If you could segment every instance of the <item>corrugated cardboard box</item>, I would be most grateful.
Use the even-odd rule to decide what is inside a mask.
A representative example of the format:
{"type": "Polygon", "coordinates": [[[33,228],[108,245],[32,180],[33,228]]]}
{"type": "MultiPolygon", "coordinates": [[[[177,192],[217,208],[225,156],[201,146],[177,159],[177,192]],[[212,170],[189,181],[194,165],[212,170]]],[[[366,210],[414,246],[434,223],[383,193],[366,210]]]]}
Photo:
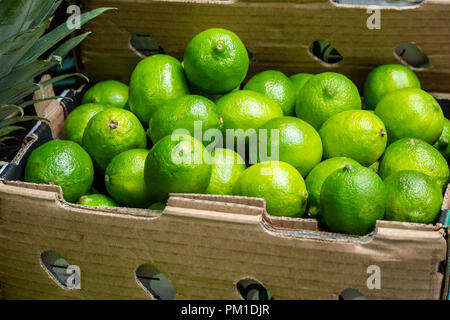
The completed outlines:
{"type": "MultiPolygon", "coordinates": [[[[240,197],[182,194],[172,194],[164,212],[121,208],[88,208],[64,202],[60,187],[0,180],[0,294],[3,299],[153,299],[159,293],[145,288],[143,269],[149,277],[162,275],[172,283],[177,299],[242,299],[236,286],[242,279],[253,279],[263,285],[275,299],[336,299],[344,289],[354,288],[370,299],[446,299],[448,292],[448,228],[439,223],[435,226],[407,223],[379,221],[373,234],[362,237],[354,237],[318,231],[315,220],[270,217],[266,214],[264,200],[240,197]],[[74,288],[66,285],[54,277],[56,268],[67,270],[69,264],[78,270],[79,280],[74,288]]],[[[301,71],[314,73],[330,70],[344,73],[359,83],[374,65],[398,61],[393,54],[394,46],[401,41],[417,41],[429,57],[431,67],[418,73],[426,90],[450,92],[450,70],[444,58],[449,54],[449,31],[446,27],[450,6],[441,1],[431,1],[407,10],[386,9],[382,11],[382,30],[369,31],[364,28],[368,14],[360,7],[345,8],[326,1],[264,2],[225,1],[211,2],[93,0],[86,3],[88,7],[111,6],[119,8],[118,12],[106,14],[88,26],[94,33],[82,47],[81,58],[85,69],[93,80],[116,78],[126,81],[139,58],[129,46],[130,35],[137,33],[148,33],[169,53],[181,58],[185,46],[193,35],[206,28],[220,26],[235,30],[242,38],[254,56],[252,73],[268,68],[275,68],[290,74],[301,71]],[[327,38],[345,56],[343,61],[332,67],[325,66],[311,57],[307,50],[311,41],[327,38]]],[[[450,208],[449,191],[443,205],[443,221],[450,208]]]]}
{"type": "MultiPolygon", "coordinates": [[[[263,285],[275,299],[337,299],[342,291],[349,288],[359,290],[366,298],[385,299],[446,299],[448,292],[448,229],[443,225],[450,209],[449,190],[444,199],[442,220],[437,226],[384,221],[378,221],[375,232],[362,238],[317,231],[317,220],[272,217],[267,214],[263,199],[227,196],[172,194],[163,213],[148,210],[120,208],[88,208],[64,202],[59,186],[39,185],[0,179],[0,291],[2,299],[150,299],[162,293],[148,291],[140,280],[145,276],[136,271],[143,267],[158,270],[146,276],[161,279],[161,274],[173,284],[175,299],[241,299],[236,285],[243,279],[251,279],[263,285]],[[81,276],[80,288],[69,288],[53,274],[66,275],[69,264],[77,267],[81,276]],[[45,260],[50,255],[59,255],[53,261],[45,260]]],[[[26,151],[20,163],[26,163],[26,151]]],[[[47,108],[55,106],[49,102],[47,108]]]]}
{"type": "Polygon", "coordinates": [[[89,23],[86,28],[93,33],[81,45],[81,59],[84,72],[95,81],[113,78],[128,82],[132,71],[140,58],[130,45],[131,36],[138,34],[151,36],[165,52],[181,60],[188,42],[198,33],[208,28],[221,27],[229,29],[237,33],[252,54],[249,76],[261,71],[274,68],[289,75],[299,72],[316,73],[330,71],[346,74],[361,88],[365,78],[372,69],[380,64],[399,63],[398,55],[394,51],[397,45],[404,42],[413,42],[429,57],[428,67],[415,70],[425,91],[450,93],[450,30],[448,26],[450,0],[426,0],[420,4],[403,7],[382,7],[380,11],[380,29],[368,29],[367,24],[371,25],[370,17],[375,13],[367,13],[368,6],[336,4],[331,0],[249,0],[224,0],[220,1],[202,0],[164,0],[160,1],[144,0],[84,0],[87,10],[101,6],[119,8],[108,12],[89,23]],[[310,45],[317,40],[328,40],[343,55],[343,60],[336,64],[327,64],[320,61],[309,52],[310,45]]]}

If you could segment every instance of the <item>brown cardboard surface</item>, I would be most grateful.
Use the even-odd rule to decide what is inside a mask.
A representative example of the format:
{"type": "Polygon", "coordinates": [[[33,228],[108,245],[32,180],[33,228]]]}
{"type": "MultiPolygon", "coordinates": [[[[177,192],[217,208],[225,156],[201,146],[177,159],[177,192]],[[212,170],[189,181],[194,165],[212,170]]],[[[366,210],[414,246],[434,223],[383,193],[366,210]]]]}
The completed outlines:
{"type": "MultiPolygon", "coordinates": [[[[67,112],[64,107],[59,101],[55,99],[56,100],[49,100],[45,101],[35,104],[35,109],[38,116],[45,118],[50,121],[51,126],[52,134],[54,138],[58,138],[61,132],[67,112]]],[[[56,96],[52,85],[47,85],[44,89],[44,96],[40,90],[34,92],[33,99],[41,99],[45,97],[51,97],[56,96]]],[[[50,79],[50,75],[43,75],[40,82],[43,82],[50,79]]]]}
{"type": "Polygon", "coordinates": [[[349,76],[361,89],[364,80],[370,70],[381,64],[400,63],[393,51],[396,45],[404,41],[416,43],[430,59],[430,66],[423,70],[415,70],[425,91],[450,92],[450,29],[447,24],[450,13],[450,0],[426,0],[419,5],[405,8],[381,7],[381,29],[370,30],[366,26],[366,21],[371,14],[366,12],[367,7],[337,5],[328,0],[262,1],[215,1],[85,0],[86,10],[102,6],[119,8],[118,10],[110,11],[90,22],[85,28],[93,33],[81,45],[81,57],[84,72],[94,81],[112,78],[128,82],[132,71],[140,59],[129,45],[130,36],[138,33],[150,35],[167,53],[181,60],[186,46],[192,37],[202,30],[213,27],[224,27],[236,32],[253,54],[249,75],[268,69],[277,69],[289,75],[299,72],[317,73],[327,71],[339,72],[349,76]],[[327,65],[318,61],[307,51],[313,41],[327,39],[345,58],[336,65],[327,65]]]}
{"type": "Polygon", "coordinates": [[[145,263],[152,263],[172,281],[177,293],[176,299],[240,299],[235,284],[243,278],[252,278],[261,282],[276,299],[336,299],[343,289],[352,288],[359,290],[368,298],[392,299],[440,299],[443,277],[437,266],[446,259],[447,246],[441,226],[378,222],[375,234],[360,238],[336,237],[332,234],[312,231],[310,226],[296,229],[297,233],[280,233],[288,230],[273,229],[262,217],[265,203],[258,199],[197,195],[172,195],[164,212],[160,214],[146,210],[87,208],[69,204],[61,200],[60,188],[19,182],[0,181],[0,280],[4,299],[151,299],[136,281],[135,272],[138,266],[145,263]],[[47,250],[54,250],[67,260],[81,269],[81,290],[66,290],[55,283],[40,264],[40,254],[47,250]],[[367,268],[372,265],[380,266],[381,273],[381,290],[369,290],[366,285],[368,277],[367,268]]]}

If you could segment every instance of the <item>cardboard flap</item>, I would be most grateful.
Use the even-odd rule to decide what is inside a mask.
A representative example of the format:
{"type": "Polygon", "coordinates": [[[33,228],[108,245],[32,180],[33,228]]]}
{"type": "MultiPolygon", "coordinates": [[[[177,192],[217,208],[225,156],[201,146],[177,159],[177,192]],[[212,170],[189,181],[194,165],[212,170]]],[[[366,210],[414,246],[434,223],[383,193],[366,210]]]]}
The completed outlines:
{"type": "Polygon", "coordinates": [[[198,33],[211,27],[221,27],[234,31],[242,40],[252,55],[248,78],[259,72],[275,68],[288,76],[299,72],[316,73],[333,71],[346,75],[362,90],[364,81],[370,71],[380,64],[403,63],[395,51],[396,46],[405,42],[415,43],[429,59],[429,66],[415,70],[424,90],[434,92],[448,92],[450,87],[449,47],[450,41],[448,23],[450,12],[449,1],[427,1],[416,6],[406,7],[381,7],[380,28],[368,28],[367,24],[373,13],[367,13],[367,6],[335,4],[328,0],[271,1],[163,1],[85,0],[86,10],[102,6],[117,7],[118,11],[108,12],[87,24],[85,29],[93,33],[81,44],[80,53],[82,71],[93,81],[116,79],[127,83],[134,68],[142,58],[131,49],[131,36],[138,34],[149,35],[167,54],[182,60],[186,45],[198,33]],[[327,40],[342,55],[343,60],[334,64],[323,63],[308,50],[313,42],[318,40],[327,40]]]}
{"type": "MultiPolygon", "coordinates": [[[[64,125],[64,121],[67,115],[67,111],[62,103],[55,99],[56,100],[49,100],[34,104],[35,106],[36,114],[41,117],[48,119],[52,133],[53,138],[57,139],[60,137],[62,129],[64,125]]],[[[40,90],[38,90],[33,94],[33,100],[56,96],[51,84],[44,87],[44,96],[40,90]]],[[[40,81],[40,83],[51,79],[51,75],[43,75],[40,81]]]]}

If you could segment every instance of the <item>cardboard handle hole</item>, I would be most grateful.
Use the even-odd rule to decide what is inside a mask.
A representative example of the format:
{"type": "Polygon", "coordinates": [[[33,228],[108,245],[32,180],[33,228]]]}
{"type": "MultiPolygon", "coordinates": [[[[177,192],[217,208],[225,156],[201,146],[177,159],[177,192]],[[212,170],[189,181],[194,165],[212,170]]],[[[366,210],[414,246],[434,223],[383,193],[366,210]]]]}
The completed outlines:
{"type": "Polygon", "coordinates": [[[332,0],[333,3],[343,6],[353,6],[358,5],[367,6],[390,7],[405,7],[416,6],[424,1],[425,0],[380,0],[332,0]]]}
{"type": "Polygon", "coordinates": [[[244,300],[275,300],[268,290],[258,281],[250,278],[246,278],[241,280],[237,282],[236,287],[239,293],[244,300]]]}
{"type": "Polygon", "coordinates": [[[81,289],[81,275],[80,268],[74,265],[70,265],[68,261],[55,251],[50,250],[42,253],[41,256],[42,267],[46,270],[54,282],[66,289],[81,289]]]}
{"type": "Polygon", "coordinates": [[[154,265],[150,264],[143,264],[137,268],[136,273],[136,277],[140,284],[144,287],[146,292],[151,295],[154,299],[159,300],[173,300],[176,295],[176,291],[173,285],[169,279],[157,269],[154,265]]]}
{"type": "Polygon", "coordinates": [[[129,43],[130,47],[139,57],[144,58],[152,55],[159,54],[165,54],[165,50],[152,38],[147,34],[135,34],[130,37],[129,43]]]}
{"type": "Polygon", "coordinates": [[[343,60],[343,56],[340,54],[336,48],[332,46],[330,42],[326,40],[316,40],[310,45],[309,49],[309,53],[317,60],[327,66],[332,66],[338,63],[343,60]]]}
{"type": "Polygon", "coordinates": [[[361,292],[355,289],[351,288],[346,288],[348,289],[344,289],[339,295],[339,300],[366,300],[366,299],[361,292]]]}
{"type": "Polygon", "coordinates": [[[404,64],[413,69],[425,69],[429,67],[429,58],[415,43],[411,42],[402,42],[397,45],[394,50],[394,56],[398,59],[404,64]]]}

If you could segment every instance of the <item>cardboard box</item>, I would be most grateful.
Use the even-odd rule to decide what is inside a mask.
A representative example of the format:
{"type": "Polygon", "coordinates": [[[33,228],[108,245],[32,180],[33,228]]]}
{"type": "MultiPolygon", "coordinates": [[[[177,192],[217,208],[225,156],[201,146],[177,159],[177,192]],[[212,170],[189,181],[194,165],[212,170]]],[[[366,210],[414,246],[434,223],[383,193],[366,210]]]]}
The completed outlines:
{"type": "MultiPolygon", "coordinates": [[[[450,209],[450,190],[446,193],[440,222],[434,225],[379,221],[373,233],[362,238],[319,231],[315,220],[270,217],[267,213],[263,199],[226,196],[172,194],[164,212],[122,208],[88,208],[64,202],[60,187],[0,179],[0,299],[153,299],[158,292],[154,287],[146,288],[145,275],[168,279],[172,283],[177,299],[242,299],[237,287],[242,279],[252,279],[264,286],[275,299],[337,299],[344,289],[356,289],[369,299],[447,299],[449,284],[449,246],[448,227],[444,226],[450,209]],[[73,288],[61,282],[61,274],[69,269],[77,270],[80,282],[73,288]],[[56,279],[54,270],[61,266],[63,270],[56,279]]],[[[214,26],[225,27],[237,31],[254,55],[251,74],[269,68],[275,68],[288,73],[333,71],[345,73],[359,84],[371,68],[379,64],[397,62],[392,50],[399,41],[417,41],[430,58],[431,68],[417,72],[426,90],[450,92],[450,70],[446,61],[449,53],[449,31],[446,27],[450,9],[446,1],[431,1],[407,10],[382,9],[382,30],[369,31],[364,28],[367,17],[365,8],[337,6],[326,1],[267,2],[222,1],[203,1],[191,2],[136,0],[86,0],[87,7],[111,6],[119,8],[117,12],[105,14],[87,26],[94,32],[82,46],[81,57],[85,70],[92,80],[115,78],[126,81],[139,58],[128,46],[131,34],[148,33],[170,54],[180,58],[187,42],[199,31],[214,26]],[[327,38],[344,55],[344,60],[334,67],[323,65],[310,56],[307,49],[311,41],[327,38]],[[361,44],[357,51],[354,47],[355,43],[361,44]]]]}
{"type": "Polygon", "coordinates": [[[402,42],[413,42],[429,57],[429,67],[415,70],[426,91],[450,93],[450,30],[448,23],[450,0],[426,0],[420,4],[406,7],[380,7],[380,29],[370,29],[366,26],[372,13],[367,13],[367,6],[337,4],[330,0],[218,0],[159,0],[83,0],[87,9],[102,7],[114,7],[118,9],[107,12],[86,25],[86,29],[93,32],[81,45],[81,60],[84,72],[94,81],[115,79],[128,82],[135,65],[141,59],[130,46],[130,38],[136,34],[146,34],[153,38],[166,53],[182,60],[186,45],[198,33],[211,27],[223,27],[236,32],[252,54],[249,76],[261,71],[274,68],[289,75],[299,72],[317,73],[331,71],[345,74],[361,88],[364,80],[369,72],[379,64],[399,63],[399,58],[394,52],[395,47],[402,42]],[[326,64],[311,55],[309,48],[315,40],[327,40],[343,55],[343,60],[336,64],[326,64]]]}
{"type": "MultiPolygon", "coordinates": [[[[164,212],[124,208],[89,208],[64,202],[59,186],[41,185],[0,179],[0,297],[4,299],[149,299],[153,297],[141,282],[143,275],[136,273],[140,266],[149,264],[173,284],[177,299],[242,299],[236,286],[242,279],[253,279],[265,287],[275,299],[337,299],[344,289],[356,289],[368,299],[446,299],[448,292],[448,228],[443,225],[450,209],[450,190],[446,193],[441,220],[436,226],[378,220],[376,229],[372,234],[360,237],[317,231],[317,220],[270,217],[265,210],[265,202],[261,199],[240,197],[186,194],[172,194],[164,212]],[[60,268],[59,276],[64,275],[70,264],[76,266],[80,273],[80,288],[69,288],[55,275],[55,268],[60,268]],[[49,262],[44,258],[49,251],[60,256],[49,262]],[[375,283],[373,276],[379,277],[375,283]]],[[[46,112],[56,105],[48,102],[46,112]]],[[[27,155],[20,160],[25,165],[27,155]]],[[[60,124],[54,123],[55,128],[61,128],[60,124]]]]}

